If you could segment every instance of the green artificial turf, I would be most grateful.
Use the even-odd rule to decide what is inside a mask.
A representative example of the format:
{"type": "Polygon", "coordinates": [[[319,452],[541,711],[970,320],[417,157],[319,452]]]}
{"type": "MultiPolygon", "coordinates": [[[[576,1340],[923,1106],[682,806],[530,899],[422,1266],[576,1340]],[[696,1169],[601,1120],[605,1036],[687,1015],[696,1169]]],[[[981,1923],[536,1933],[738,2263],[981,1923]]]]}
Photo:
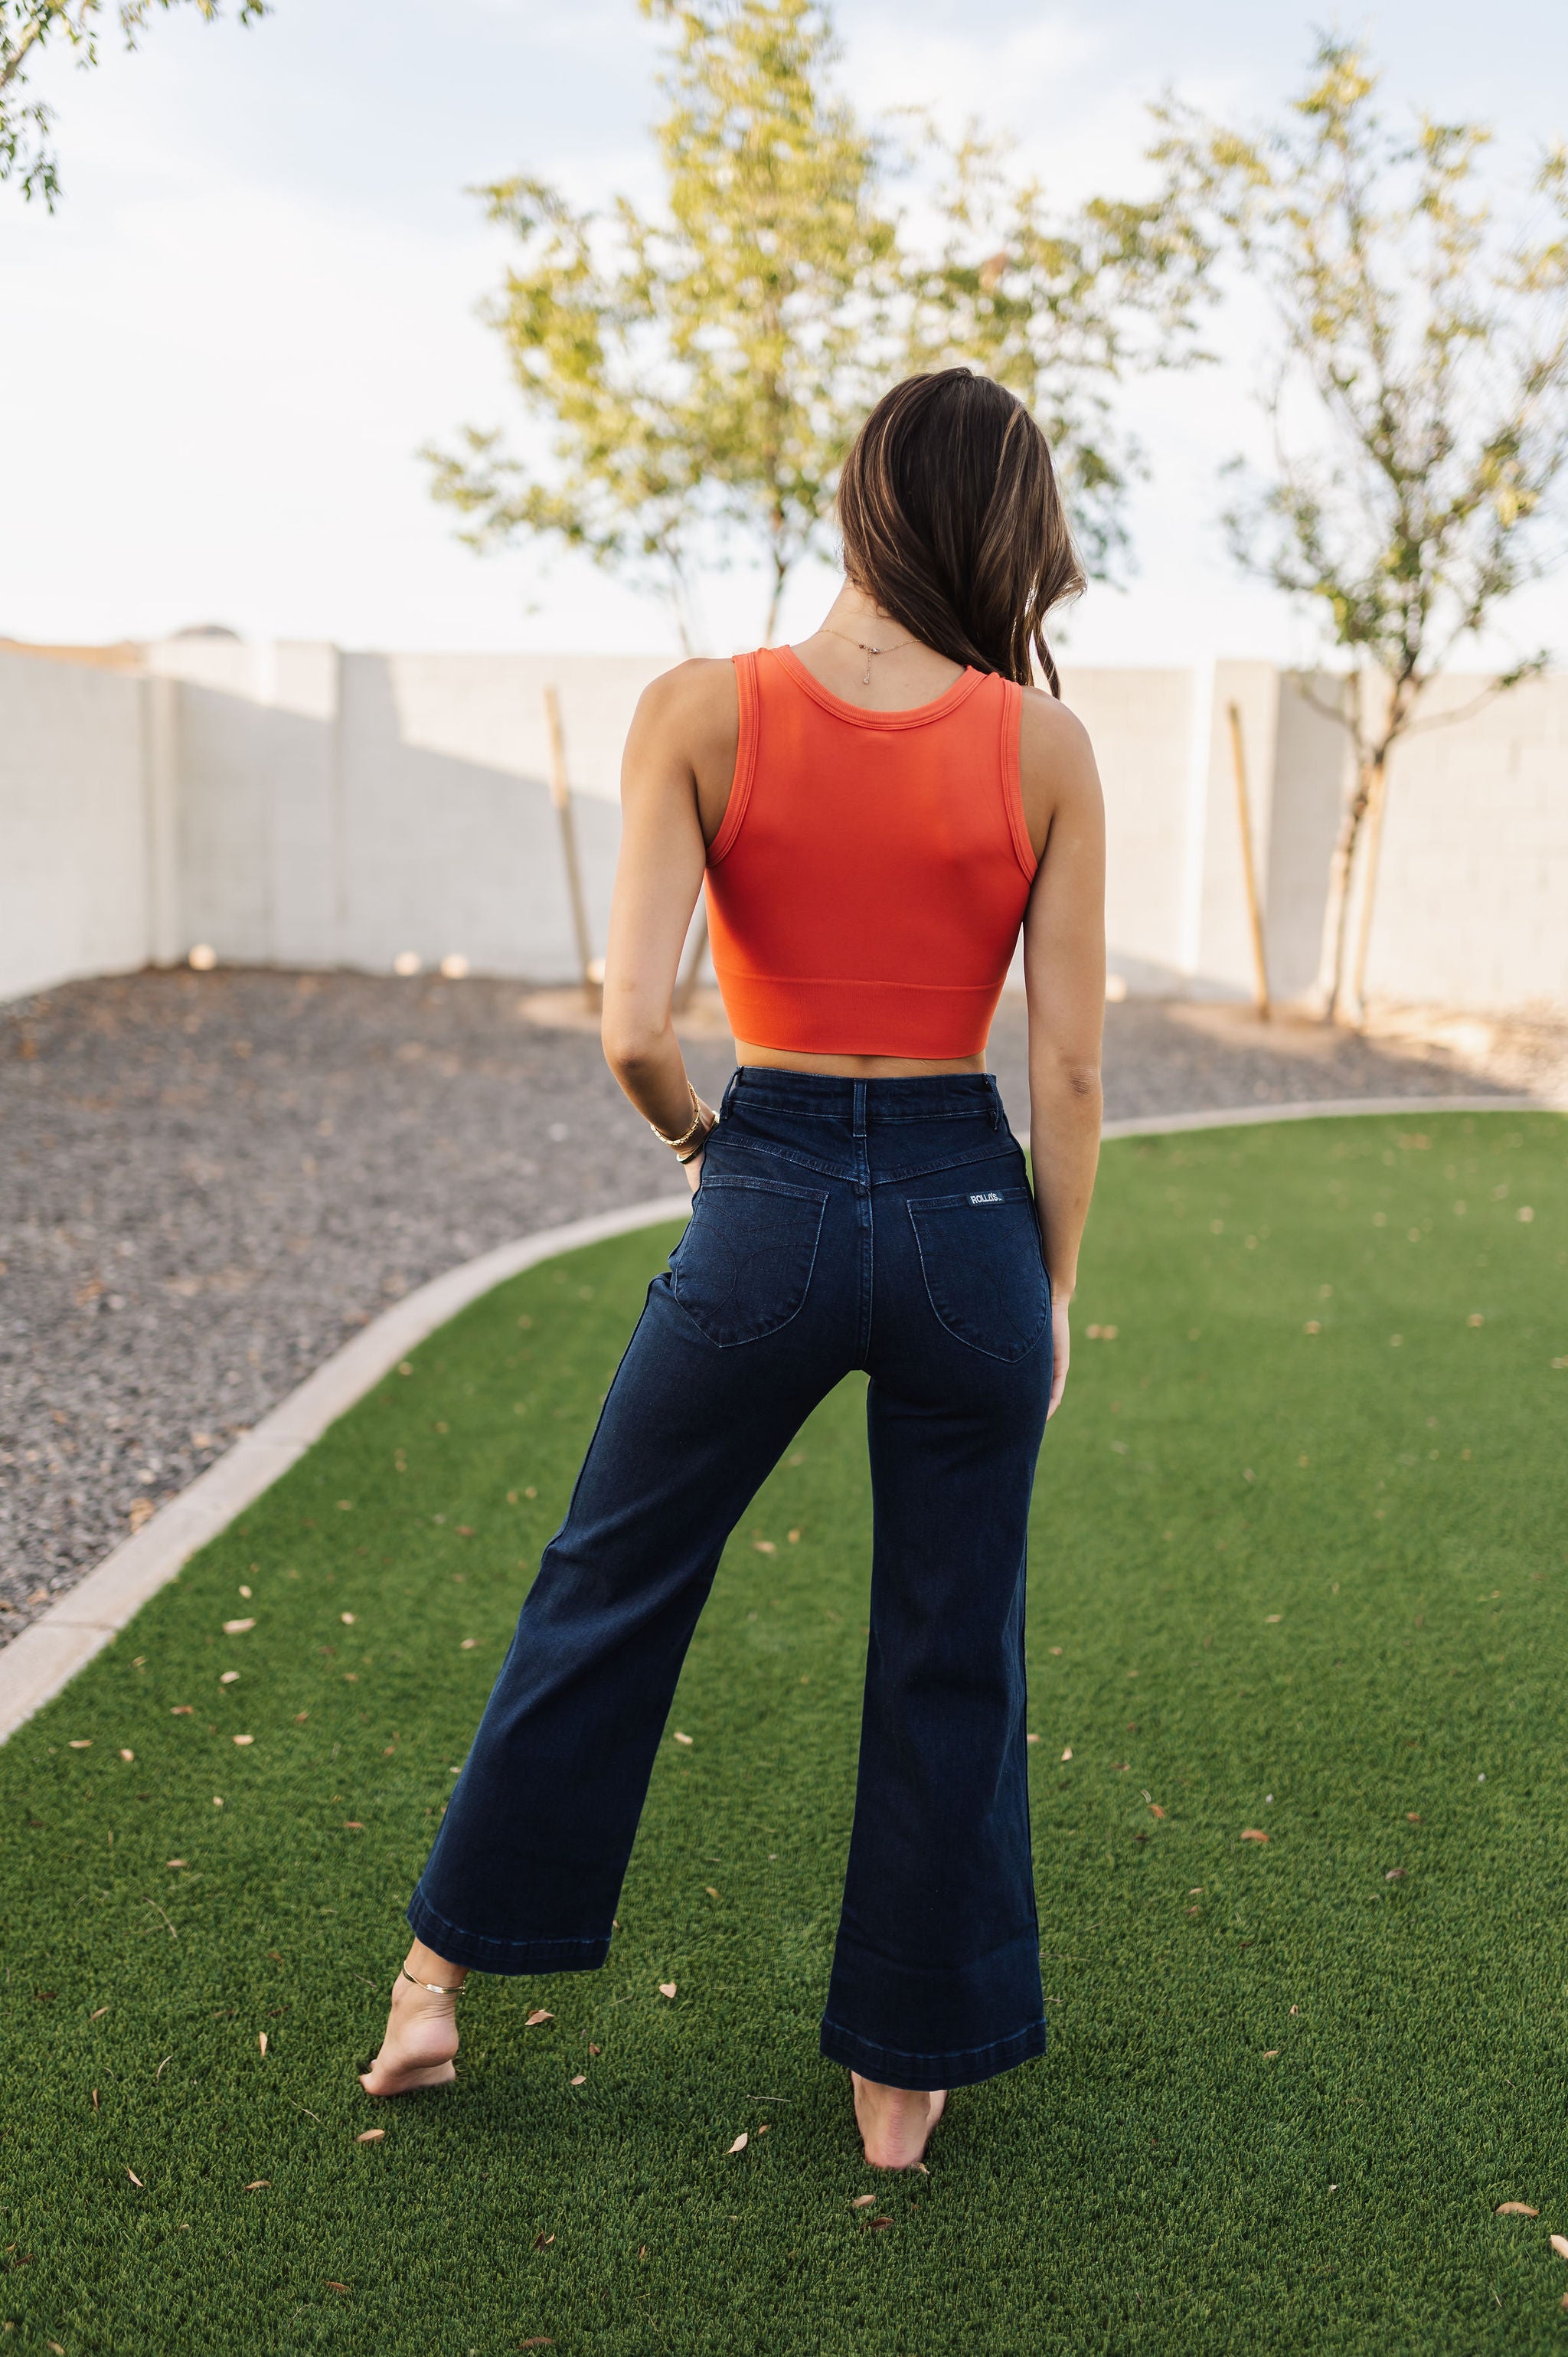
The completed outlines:
{"type": "Polygon", "coordinates": [[[1036,1500],[1030,1641],[1036,1846],[1051,2046],[1046,2060],[954,2099],[924,2176],[875,2178],[858,2158],[844,2074],[814,2052],[851,1812],[868,1555],[860,1384],[847,1384],[812,1418],[736,1534],[688,1663],[602,1975],[472,1985],[456,2090],[375,2108],[353,2077],[377,2040],[408,1892],[668,1231],[648,1231],[537,1268],[469,1309],[379,1387],[0,1754],[4,1878],[0,2349],[492,2357],[508,2351],[845,2353],[1549,2350],[1568,2339],[1565,2093],[1568,1124],[1412,1108],[1408,1118],[1311,1122],[1118,1144],[1107,1151],[1085,1265],[1068,1405],[1048,1434],[1036,1500]]]}

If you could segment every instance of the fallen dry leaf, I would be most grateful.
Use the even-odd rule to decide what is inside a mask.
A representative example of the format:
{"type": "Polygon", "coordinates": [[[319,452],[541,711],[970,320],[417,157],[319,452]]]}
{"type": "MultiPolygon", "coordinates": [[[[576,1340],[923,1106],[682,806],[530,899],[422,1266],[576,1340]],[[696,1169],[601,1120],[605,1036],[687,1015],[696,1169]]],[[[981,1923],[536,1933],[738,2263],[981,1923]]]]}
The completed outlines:
{"type": "Polygon", "coordinates": [[[1249,1828],[1242,1830],[1240,1837],[1243,1842],[1250,1841],[1266,1845],[1270,1837],[1267,1833],[1260,1829],[1249,1828]]]}
{"type": "Polygon", "coordinates": [[[749,2142],[748,2132],[741,2131],[727,2150],[727,2155],[735,2155],[746,2150],[749,2142]]]}
{"type": "Polygon", "coordinates": [[[676,1743],[688,1747],[692,1746],[693,1739],[688,1733],[677,1730],[674,1734],[673,1738],[676,1743]]]}
{"type": "MultiPolygon", "coordinates": [[[[546,2233],[542,2232],[535,2236],[532,2247],[536,2250],[542,2251],[551,2246],[555,2239],[555,2233],[546,2233]]],[[[542,2345],[538,2343],[530,2344],[526,2343],[522,2345],[542,2345]]]]}
{"type": "Polygon", "coordinates": [[[324,2279],[324,2287],[331,2288],[341,2293],[347,2293],[349,2288],[347,2284],[335,2279],[324,2279]]]}
{"type": "Polygon", "coordinates": [[[1508,2201],[1498,2205],[1495,2214],[1536,2217],[1540,2214],[1537,2208],[1520,2201],[1508,2201]]]}
{"type": "Polygon", "coordinates": [[[259,2048],[261,2055],[264,2058],[267,2052],[268,2045],[267,2034],[262,2031],[259,2035],[259,2048]]]}
{"type": "Polygon", "coordinates": [[[577,2074],[571,2079],[569,2083],[572,2087],[579,2087],[586,2083],[585,2074],[577,2074]]]}
{"type": "Polygon", "coordinates": [[[254,1738],[252,1735],[247,1734],[237,1734],[231,1738],[236,1747],[246,1748],[253,1744],[254,1738]]]}
{"type": "Polygon", "coordinates": [[[588,2052],[591,2057],[598,2057],[603,2050],[599,2045],[590,2042],[588,2046],[588,2052]]]}
{"type": "Polygon", "coordinates": [[[856,2210],[871,2206],[875,2203],[876,2198],[875,2194],[869,2192],[854,2198],[851,2206],[856,2210]]]}
{"type": "Polygon", "coordinates": [[[884,2214],[871,2219],[868,2222],[868,2229],[874,2231],[888,2229],[894,2222],[890,2216],[884,2214]]]}
{"type": "Polygon", "coordinates": [[[1568,2260],[1568,2237],[1555,2233],[1549,2237],[1551,2247],[1561,2257],[1568,2260]]]}
{"type": "Polygon", "coordinates": [[[246,2192],[269,2189],[272,2180],[253,2180],[246,2185],[243,2189],[246,2192]]]}
{"type": "Polygon", "coordinates": [[[1074,1756],[1070,1746],[1063,1749],[1060,1760],[1064,1763],[1070,1761],[1074,1756]]]}
{"type": "Polygon", "coordinates": [[[177,1706],[171,1707],[170,1715],[193,1715],[194,1706],[177,1706]]]}
{"type": "Polygon", "coordinates": [[[1042,1739],[1038,1734],[1031,1732],[1027,1734],[1026,1739],[1027,1744],[1038,1744],[1042,1739]]]}
{"type": "Polygon", "coordinates": [[[1282,2050],[1264,2050],[1262,2059],[1276,2059],[1282,2050]]]}
{"type": "Polygon", "coordinates": [[[775,1555],[778,1551],[776,1543],[766,1540],[755,1540],[753,1544],[755,1550],[768,1555],[775,1555]]]}
{"type": "Polygon", "coordinates": [[[1164,1808],[1158,1804],[1151,1803],[1149,1804],[1152,1814],[1157,1819],[1163,1820],[1166,1813],[1164,1808]]]}
{"type": "Polygon", "coordinates": [[[91,2091],[91,2107],[94,2113],[98,2113],[100,2108],[99,2098],[99,2091],[94,2087],[91,2091]]]}
{"type": "Polygon", "coordinates": [[[356,2141],[361,2144],[368,2144],[384,2139],[386,2133],[384,2128],[373,2127],[357,2134],[356,2141]]]}
{"type": "Polygon", "coordinates": [[[95,2020],[101,2018],[110,2009],[110,2006],[106,2004],[90,2014],[89,2020],[95,2020]]]}
{"type": "Polygon", "coordinates": [[[659,1993],[668,1999],[673,1999],[677,1993],[677,1983],[671,1981],[659,1984],[659,1993]]]}
{"type": "Polygon", "coordinates": [[[536,2008],[526,2018],[525,2028],[532,2028],[551,2020],[554,2018],[552,2012],[543,2008],[536,2008]]]}
{"type": "Polygon", "coordinates": [[[233,1635],[247,1632],[254,1628],[256,1622],[254,1617],[228,1620],[222,1625],[224,1634],[233,1635]]]}
{"type": "Polygon", "coordinates": [[[172,1858],[166,1861],[166,1867],[170,1870],[184,1869],[187,1866],[188,1862],[182,1858],[172,1858]]]}
{"type": "Polygon", "coordinates": [[[84,1749],[91,1747],[92,1738],[78,1738],[70,1740],[68,1748],[76,1749],[84,1749]]]}
{"type": "Polygon", "coordinates": [[[343,1821],[343,1829],[359,1831],[367,1829],[361,1821],[343,1821]]]}
{"type": "Polygon", "coordinates": [[[133,1750],[125,1748],[121,1748],[119,1755],[123,1760],[128,1763],[134,1762],[134,1755],[133,1750]]]}
{"type": "Polygon", "coordinates": [[[127,2167],[127,2174],[131,2182],[140,2190],[145,2190],[144,2183],[135,2173],[127,2167]]]}
{"type": "Polygon", "coordinates": [[[524,2340],[518,2344],[520,2349],[550,2348],[555,2345],[553,2338],[546,2336],[534,2336],[524,2340]]]}

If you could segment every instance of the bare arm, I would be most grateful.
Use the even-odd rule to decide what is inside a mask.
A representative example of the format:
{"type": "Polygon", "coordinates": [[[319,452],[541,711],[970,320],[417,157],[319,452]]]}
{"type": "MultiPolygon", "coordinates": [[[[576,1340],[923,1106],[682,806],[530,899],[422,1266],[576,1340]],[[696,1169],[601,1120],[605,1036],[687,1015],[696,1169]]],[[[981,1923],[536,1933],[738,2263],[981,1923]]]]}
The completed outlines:
{"type": "Polygon", "coordinates": [[[1070,1351],[1068,1307],[1077,1284],[1079,1251],[1096,1175],[1102,1113],[1101,1051],[1104,1000],[1104,816],[1100,781],[1087,735],[1071,714],[1036,695],[1026,695],[1021,748],[1026,805],[1049,797],[1048,831],[1024,923],[1025,965],[1027,996],[1031,1160],[1046,1264],[1052,1280],[1055,1361],[1049,1413],[1054,1415],[1065,1387],[1070,1351]]]}
{"type": "MultiPolygon", "coordinates": [[[[639,700],[622,759],[622,823],[607,950],[602,1037],[607,1061],[634,1106],[668,1136],[684,1133],[692,1117],[689,1081],[670,1014],[681,952],[705,871],[706,853],[697,774],[727,776],[734,764],[736,723],[732,666],[700,662],[684,663],[651,683],[639,700]]],[[[701,1158],[684,1167],[693,1190],[701,1172],[701,1158]]]]}

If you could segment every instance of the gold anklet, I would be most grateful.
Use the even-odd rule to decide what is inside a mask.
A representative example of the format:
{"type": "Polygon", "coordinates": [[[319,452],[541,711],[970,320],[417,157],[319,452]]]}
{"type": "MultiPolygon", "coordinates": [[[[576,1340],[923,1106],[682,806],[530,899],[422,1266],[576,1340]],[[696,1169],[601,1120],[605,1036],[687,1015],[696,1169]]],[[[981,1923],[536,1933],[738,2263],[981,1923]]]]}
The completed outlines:
{"type": "Polygon", "coordinates": [[[404,1964],[399,1967],[403,1977],[412,1985],[431,1993],[456,1997],[462,1993],[462,1986],[453,1988],[420,1981],[408,1972],[404,1964]]]}

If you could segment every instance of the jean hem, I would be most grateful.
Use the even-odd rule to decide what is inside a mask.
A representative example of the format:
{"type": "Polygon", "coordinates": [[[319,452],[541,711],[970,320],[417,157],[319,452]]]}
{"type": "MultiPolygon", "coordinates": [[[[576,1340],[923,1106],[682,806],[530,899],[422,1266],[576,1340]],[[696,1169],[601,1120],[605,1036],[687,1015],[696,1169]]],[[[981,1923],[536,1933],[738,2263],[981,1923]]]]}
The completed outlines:
{"type": "Polygon", "coordinates": [[[976,2048],[937,2053],[914,2053],[868,2041],[824,2017],[821,2026],[820,2050],[823,2057],[853,2069],[880,2083],[912,2091],[932,2091],[978,2083],[1045,2053],[1048,2026],[1043,2018],[1007,2037],[976,2048]]]}
{"type": "Polygon", "coordinates": [[[512,1975],[596,1970],[607,1961],[610,1944],[610,1932],[581,1937],[507,1941],[465,1930],[447,1921],[416,1891],[405,1912],[414,1934],[450,1964],[495,1975],[512,1975]]]}

